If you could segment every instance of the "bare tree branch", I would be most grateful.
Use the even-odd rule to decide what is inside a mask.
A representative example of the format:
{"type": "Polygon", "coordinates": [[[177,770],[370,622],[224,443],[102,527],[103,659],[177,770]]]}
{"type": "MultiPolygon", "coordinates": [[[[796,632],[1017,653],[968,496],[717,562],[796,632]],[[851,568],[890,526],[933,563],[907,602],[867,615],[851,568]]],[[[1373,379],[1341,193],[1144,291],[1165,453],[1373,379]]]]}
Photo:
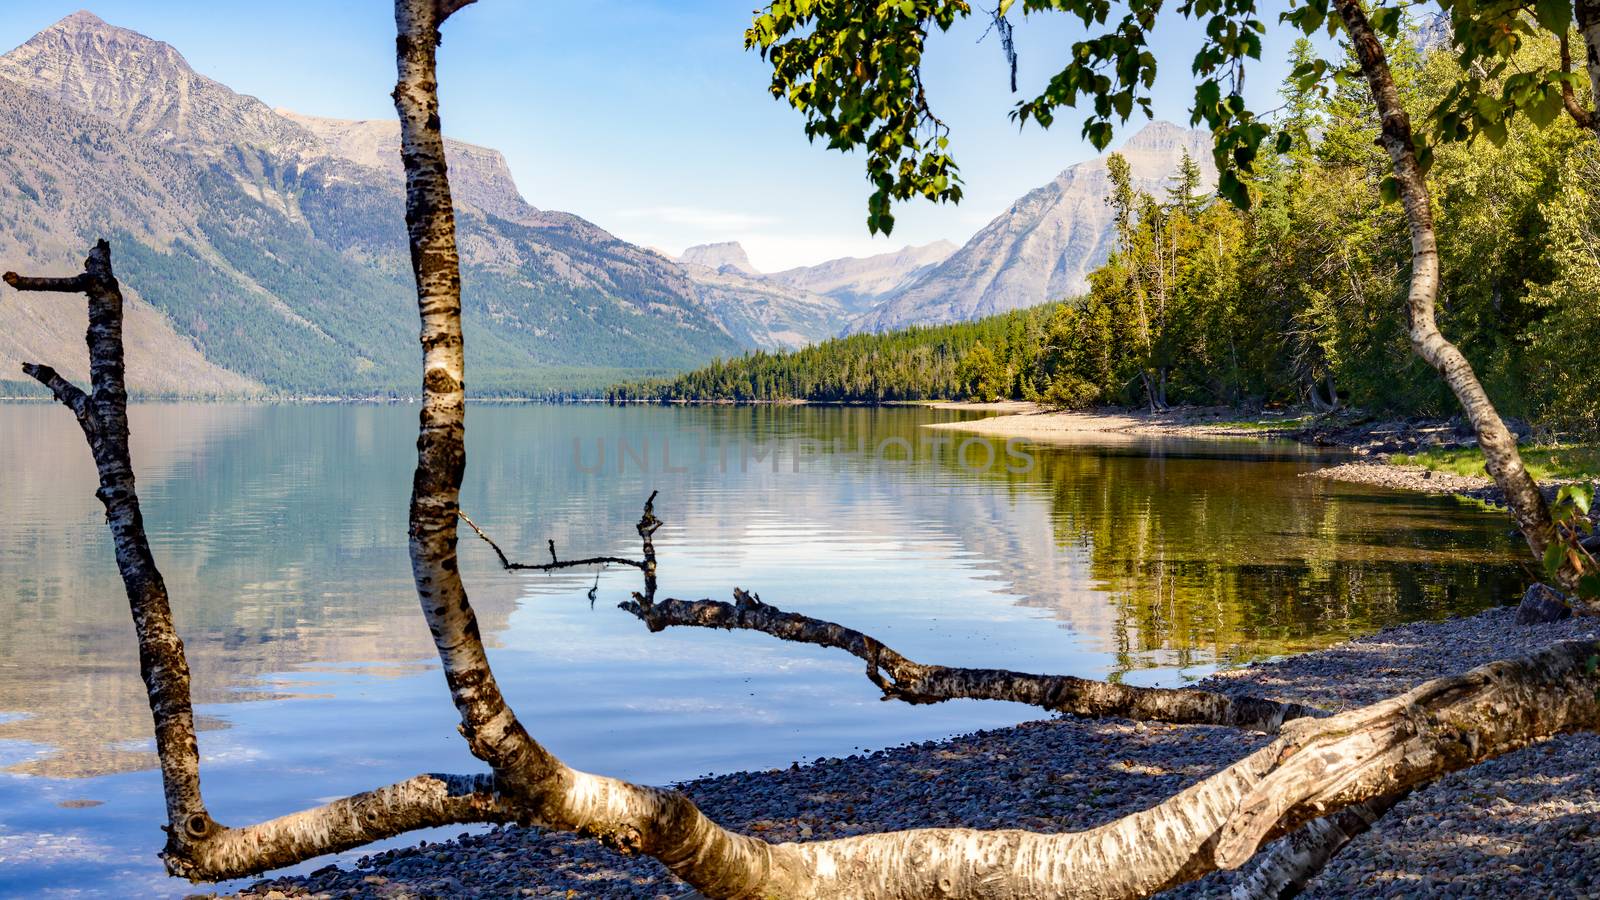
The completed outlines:
{"type": "Polygon", "coordinates": [[[437,0],[436,24],[442,24],[450,15],[477,1],[475,0],[437,0]]]}
{"type": "Polygon", "coordinates": [[[558,560],[555,553],[554,540],[550,540],[550,547],[552,562],[543,564],[533,564],[511,561],[496,542],[489,537],[476,523],[463,512],[458,510],[459,518],[469,526],[480,539],[489,544],[499,559],[503,569],[510,571],[553,571],[562,569],[609,564],[625,565],[643,570],[646,565],[643,561],[609,556],[591,557],[574,560],[558,560]]]}
{"type": "Polygon", "coordinates": [[[57,373],[55,369],[47,365],[23,363],[22,370],[52,392],[54,397],[73,411],[86,435],[93,433],[98,427],[93,411],[89,396],[57,373]]]}
{"type": "Polygon", "coordinates": [[[4,282],[19,291],[75,293],[84,293],[88,291],[92,282],[88,273],[67,277],[35,277],[21,276],[14,272],[6,272],[3,276],[4,282]]]}
{"type": "Polygon", "coordinates": [[[1194,690],[1135,687],[1060,675],[1038,675],[1005,670],[950,667],[913,662],[869,635],[837,624],[778,609],[737,588],[734,602],[666,600],[650,604],[642,595],[619,605],[657,632],[672,626],[757,630],[783,640],[838,648],[865,661],[867,678],[889,698],[914,704],[935,703],[958,698],[1013,701],[1073,715],[1092,717],[1114,716],[1137,720],[1227,726],[1274,733],[1288,720],[1326,714],[1304,705],[1194,690]]]}
{"type": "Polygon", "coordinates": [[[1288,720],[1327,713],[1299,704],[1192,690],[1135,687],[1060,675],[1036,675],[1005,670],[950,667],[913,662],[869,635],[831,622],[781,610],[736,587],[735,602],[666,600],[654,602],[656,554],[652,537],[661,524],[652,507],[658,492],[651,492],[636,529],[642,540],[642,560],[601,557],[539,565],[510,562],[494,541],[465,514],[460,517],[496,552],[504,569],[542,570],[615,562],[641,569],[646,573],[645,592],[618,606],[642,620],[653,633],[675,626],[754,630],[791,642],[814,644],[843,650],[867,662],[866,677],[884,693],[884,697],[917,705],[956,699],[1004,700],[1085,717],[1117,716],[1136,720],[1225,726],[1274,733],[1288,720]]]}

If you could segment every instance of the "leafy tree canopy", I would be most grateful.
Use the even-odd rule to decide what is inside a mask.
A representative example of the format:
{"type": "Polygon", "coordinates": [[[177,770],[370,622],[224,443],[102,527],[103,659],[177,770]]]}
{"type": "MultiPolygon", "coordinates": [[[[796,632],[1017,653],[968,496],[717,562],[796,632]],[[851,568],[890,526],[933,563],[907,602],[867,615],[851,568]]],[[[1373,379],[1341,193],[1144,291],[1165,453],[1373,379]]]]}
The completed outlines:
{"type": "MultiPolygon", "coordinates": [[[[746,31],[746,47],[757,49],[772,66],[771,92],[804,114],[806,135],[838,150],[865,149],[869,182],[868,228],[886,234],[893,228],[892,202],[920,196],[936,202],[960,202],[960,172],[951,154],[949,128],[934,114],[920,75],[928,35],[974,13],[969,0],[772,0],[746,31]]],[[[1523,114],[1542,127],[1560,115],[1564,103],[1582,123],[1583,110],[1565,100],[1583,85],[1567,57],[1535,68],[1510,68],[1525,40],[1541,32],[1558,35],[1565,45],[1574,21],[1570,0],[1437,0],[1438,10],[1449,18],[1461,75],[1428,116],[1433,140],[1462,141],[1481,135],[1501,144],[1513,117],[1523,114]]],[[[1061,108],[1085,109],[1081,133],[1099,150],[1111,144],[1116,126],[1139,110],[1149,117],[1158,64],[1149,40],[1166,0],[999,0],[996,8],[980,12],[993,18],[1009,55],[1013,18],[1059,12],[1080,20],[1087,32],[1041,92],[1014,104],[1012,118],[1049,128],[1061,108]]],[[[1284,153],[1301,137],[1286,117],[1263,117],[1249,109],[1241,90],[1247,63],[1261,58],[1264,4],[1256,0],[1179,0],[1177,12],[1201,26],[1206,39],[1191,61],[1195,80],[1191,122],[1213,131],[1220,194],[1242,208],[1251,202],[1245,183],[1265,143],[1284,153]]],[[[1341,32],[1334,0],[1292,0],[1279,21],[1308,35],[1341,32]]],[[[1306,91],[1321,91],[1357,75],[1351,68],[1314,55],[1298,63],[1293,76],[1306,91]]],[[[1411,4],[1407,0],[1374,0],[1367,9],[1376,32],[1390,40],[1400,34],[1411,4]]],[[[1419,156],[1425,168],[1432,160],[1429,135],[1418,132],[1419,156]]]]}

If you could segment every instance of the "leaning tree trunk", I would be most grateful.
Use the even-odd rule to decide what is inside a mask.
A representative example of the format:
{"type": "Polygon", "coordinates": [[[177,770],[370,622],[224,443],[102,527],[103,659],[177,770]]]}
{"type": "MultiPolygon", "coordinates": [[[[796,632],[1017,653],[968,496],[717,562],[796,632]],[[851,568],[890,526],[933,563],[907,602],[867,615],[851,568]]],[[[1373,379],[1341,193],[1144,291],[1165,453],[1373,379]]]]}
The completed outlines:
{"type": "Polygon", "coordinates": [[[1584,41],[1585,68],[1587,72],[1591,89],[1590,109],[1586,111],[1588,127],[1600,130],[1600,0],[1575,0],[1575,18],[1578,29],[1584,41]]]}
{"type": "MultiPolygon", "coordinates": [[[[1358,0],[1336,0],[1336,5],[1369,84],[1381,120],[1379,141],[1389,154],[1411,232],[1412,268],[1408,297],[1411,346],[1419,356],[1438,370],[1468,415],[1485,458],[1487,470],[1494,479],[1535,558],[1542,559],[1548,544],[1556,538],[1550,511],[1538,487],[1521,460],[1515,438],[1500,417],[1464,355],[1439,332],[1434,314],[1439,285],[1440,263],[1428,187],[1416,153],[1411,126],[1394,81],[1381,43],[1358,0]]],[[[1562,579],[1570,584],[1576,575],[1568,569],[1562,579]]]]}

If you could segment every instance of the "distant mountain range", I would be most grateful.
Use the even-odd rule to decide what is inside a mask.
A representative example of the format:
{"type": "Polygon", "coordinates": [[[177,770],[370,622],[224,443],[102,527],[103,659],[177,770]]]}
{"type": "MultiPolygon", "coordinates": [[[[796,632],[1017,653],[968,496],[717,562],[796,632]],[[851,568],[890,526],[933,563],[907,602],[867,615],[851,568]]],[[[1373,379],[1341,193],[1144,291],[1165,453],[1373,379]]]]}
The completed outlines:
{"type": "MultiPolygon", "coordinates": [[[[343,121],[278,110],[195,72],[172,46],[79,12],[51,26],[0,60],[0,267],[39,273],[74,272],[94,237],[108,236],[128,300],[129,382],[143,392],[191,395],[268,393],[361,395],[415,390],[415,308],[404,228],[397,125],[392,121],[343,121]]],[[[530,394],[595,387],[624,375],[687,368],[747,349],[795,347],[849,330],[961,318],[1042,302],[1081,290],[1083,273],[1104,258],[1109,224],[1102,160],[1081,164],[1021,201],[962,248],[943,242],[862,259],[845,259],[763,275],[734,243],[693,247],[677,260],[617,238],[579,216],[535,208],[521,196],[500,152],[450,139],[447,143],[462,251],[465,319],[472,350],[469,383],[477,393],[530,394]]],[[[15,385],[21,360],[50,362],[75,379],[86,377],[83,306],[52,295],[0,293],[7,327],[0,330],[0,381],[15,385]]],[[[1157,187],[1174,168],[1181,145],[1208,165],[1204,135],[1157,123],[1134,137],[1125,151],[1142,183],[1157,187]]]]}

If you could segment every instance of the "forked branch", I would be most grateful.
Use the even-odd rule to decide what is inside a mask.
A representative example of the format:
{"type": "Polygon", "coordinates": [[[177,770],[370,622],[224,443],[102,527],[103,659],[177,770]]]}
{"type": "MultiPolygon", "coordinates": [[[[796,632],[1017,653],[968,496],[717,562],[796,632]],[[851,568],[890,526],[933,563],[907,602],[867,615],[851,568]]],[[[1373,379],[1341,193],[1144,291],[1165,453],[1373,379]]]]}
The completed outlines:
{"type": "Polygon", "coordinates": [[[499,560],[503,569],[510,571],[542,571],[546,572],[564,569],[613,564],[643,569],[644,561],[617,557],[604,556],[590,557],[572,560],[560,560],[557,556],[554,540],[549,540],[550,562],[537,564],[519,562],[510,560],[500,546],[491,538],[469,517],[463,512],[458,511],[459,518],[468,525],[476,535],[492,548],[499,560]]]}

